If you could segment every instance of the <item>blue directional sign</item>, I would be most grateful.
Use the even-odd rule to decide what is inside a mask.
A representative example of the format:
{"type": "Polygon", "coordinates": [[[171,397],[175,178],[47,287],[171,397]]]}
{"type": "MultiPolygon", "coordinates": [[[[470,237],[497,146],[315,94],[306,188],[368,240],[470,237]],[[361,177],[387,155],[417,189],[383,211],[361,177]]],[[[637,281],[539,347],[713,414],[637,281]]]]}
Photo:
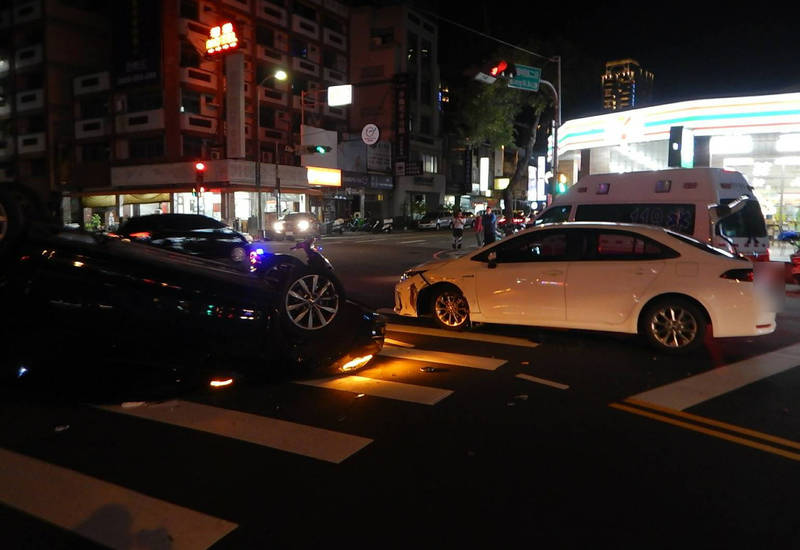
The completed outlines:
{"type": "Polygon", "coordinates": [[[512,79],[508,81],[508,87],[530,91],[538,91],[541,73],[541,69],[536,67],[532,67],[519,64],[516,64],[516,74],[512,79]]]}

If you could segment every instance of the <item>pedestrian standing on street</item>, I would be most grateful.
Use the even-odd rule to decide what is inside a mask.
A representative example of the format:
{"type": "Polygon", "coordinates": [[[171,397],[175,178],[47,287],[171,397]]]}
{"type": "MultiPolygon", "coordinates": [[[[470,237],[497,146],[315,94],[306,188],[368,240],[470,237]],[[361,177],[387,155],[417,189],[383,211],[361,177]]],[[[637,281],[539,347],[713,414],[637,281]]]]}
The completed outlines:
{"type": "Polygon", "coordinates": [[[464,227],[465,223],[463,214],[460,210],[455,213],[453,220],[453,241],[452,245],[453,249],[460,249],[462,245],[464,227]]]}
{"type": "Polygon", "coordinates": [[[490,207],[487,207],[486,212],[483,217],[482,223],[484,230],[484,244],[490,244],[496,241],[496,216],[490,207]]]}
{"type": "Polygon", "coordinates": [[[478,249],[483,246],[483,228],[482,221],[483,215],[475,216],[474,222],[473,222],[477,245],[478,249]]]}

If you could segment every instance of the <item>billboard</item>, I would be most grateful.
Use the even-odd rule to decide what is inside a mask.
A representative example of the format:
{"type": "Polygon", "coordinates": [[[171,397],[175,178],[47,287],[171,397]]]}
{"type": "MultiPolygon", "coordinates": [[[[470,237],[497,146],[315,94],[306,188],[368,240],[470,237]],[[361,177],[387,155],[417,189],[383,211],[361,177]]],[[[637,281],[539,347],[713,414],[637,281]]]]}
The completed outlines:
{"type": "Polygon", "coordinates": [[[114,85],[119,86],[160,81],[162,40],[161,33],[161,0],[118,0],[113,5],[113,71],[114,85]]]}

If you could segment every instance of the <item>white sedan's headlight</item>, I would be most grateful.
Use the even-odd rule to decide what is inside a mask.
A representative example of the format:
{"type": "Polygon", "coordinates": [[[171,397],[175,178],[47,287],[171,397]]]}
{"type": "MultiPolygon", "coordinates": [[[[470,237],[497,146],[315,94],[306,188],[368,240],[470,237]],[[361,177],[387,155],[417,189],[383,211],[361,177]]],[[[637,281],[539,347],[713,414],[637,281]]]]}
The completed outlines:
{"type": "Polygon", "coordinates": [[[423,273],[427,270],[423,269],[411,269],[404,272],[401,277],[401,282],[405,281],[414,276],[423,273]]]}
{"type": "Polygon", "coordinates": [[[297,226],[300,231],[305,231],[309,229],[310,225],[310,223],[306,220],[302,220],[298,221],[297,226]]]}
{"type": "Polygon", "coordinates": [[[278,221],[273,224],[273,230],[279,233],[284,231],[284,222],[282,221],[278,221]]]}

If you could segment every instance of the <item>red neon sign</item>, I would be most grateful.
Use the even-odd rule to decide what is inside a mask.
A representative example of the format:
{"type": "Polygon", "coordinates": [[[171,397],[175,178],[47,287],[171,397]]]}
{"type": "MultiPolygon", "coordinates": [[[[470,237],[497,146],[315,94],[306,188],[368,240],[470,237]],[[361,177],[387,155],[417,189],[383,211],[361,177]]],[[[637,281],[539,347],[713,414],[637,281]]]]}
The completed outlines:
{"type": "Polygon", "coordinates": [[[229,22],[222,25],[211,28],[210,33],[210,37],[206,42],[207,53],[212,54],[238,47],[238,38],[233,28],[233,24],[229,22]]]}

